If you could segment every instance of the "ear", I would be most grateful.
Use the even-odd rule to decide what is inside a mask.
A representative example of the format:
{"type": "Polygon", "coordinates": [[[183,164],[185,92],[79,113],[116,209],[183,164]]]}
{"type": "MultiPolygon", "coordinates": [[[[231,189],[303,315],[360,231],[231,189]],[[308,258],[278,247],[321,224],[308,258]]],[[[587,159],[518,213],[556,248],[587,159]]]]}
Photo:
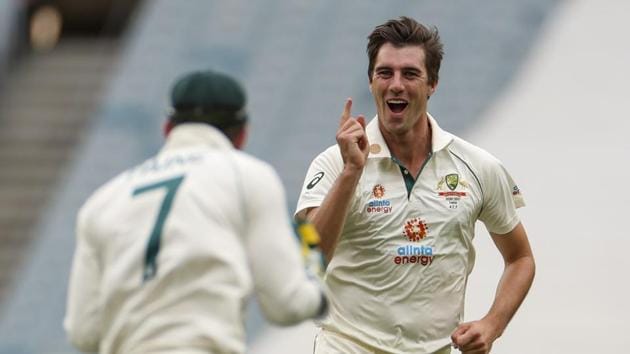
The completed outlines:
{"type": "Polygon", "coordinates": [[[435,83],[431,85],[430,90],[430,94],[433,95],[437,89],[438,83],[438,81],[435,82],[435,83]]]}
{"type": "Polygon", "coordinates": [[[175,125],[171,119],[168,119],[164,122],[163,127],[163,131],[164,137],[167,137],[175,125]]]}
{"type": "Polygon", "coordinates": [[[430,98],[435,92],[437,88],[438,82],[436,81],[435,83],[431,84],[430,83],[429,94],[427,96],[427,100],[431,99],[430,98]]]}
{"type": "Polygon", "coordinates": [[[243,149],[246,143],[248,132],[248,124],[245,124],[238,132],[234,137],[232,140],[232,142],[235,148],[239,150],[243,149]]]}

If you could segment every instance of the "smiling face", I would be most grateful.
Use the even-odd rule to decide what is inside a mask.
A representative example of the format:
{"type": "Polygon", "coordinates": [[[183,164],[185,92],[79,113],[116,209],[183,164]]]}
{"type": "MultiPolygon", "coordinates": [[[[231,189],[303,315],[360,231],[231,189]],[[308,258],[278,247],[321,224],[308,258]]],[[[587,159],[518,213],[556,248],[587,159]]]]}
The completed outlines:
{"type": "Polygon", "coordinates": [[[381,46],[375,60],[373,73],[370,84],[370,89],[374,97],[381,128],[387,133],[395,135],[405,135],[421,122],[426,122],[426,116],[428,97],[434,93],[437,83],[430,84],[429,76],[426,69],[424,49],[418,45],[411,45],[396,47],[390,43],[386,43],[381,46]]]}

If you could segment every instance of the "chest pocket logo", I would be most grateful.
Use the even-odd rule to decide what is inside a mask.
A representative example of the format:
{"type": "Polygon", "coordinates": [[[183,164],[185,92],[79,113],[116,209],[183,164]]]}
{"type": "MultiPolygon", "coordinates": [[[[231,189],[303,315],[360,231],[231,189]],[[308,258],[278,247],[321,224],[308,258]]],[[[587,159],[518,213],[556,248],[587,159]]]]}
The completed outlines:
{"type": "Polygon", "coordinates": [[[467,197],[467,192],[463,189],[469,189],[470,185],[465,180],[461,180],[458,174],[453,173],[444,176],[444,178],[440,179],[437,186],[438,196],[445,199],[448,203],[449,209],[457,209],[461,198],[467,197]],[[445,183],[449,190],[445,190],[444,185],[445,183]],[[460,190],[456,192],[456,189],[461,186],[460,190]]]}
{"type": "Polygon", "coordinates": [[[459,182],[459,178],[458,174],[450,174],[445,176],[445,181],[448,188],[452,191],[454,191],[457,187],[459,182]]]}

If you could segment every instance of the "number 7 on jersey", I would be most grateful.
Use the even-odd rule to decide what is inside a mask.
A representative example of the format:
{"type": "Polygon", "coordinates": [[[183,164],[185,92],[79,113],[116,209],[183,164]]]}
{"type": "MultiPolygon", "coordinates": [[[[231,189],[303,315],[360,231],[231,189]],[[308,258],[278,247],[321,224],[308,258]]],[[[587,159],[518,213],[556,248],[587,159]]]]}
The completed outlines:
{"type": "Polygon", "coordinates": [[[162,233],[165,221],[171,209],[174,197],[185,176],[180,176],[172,179],[165,180],[152,184],[136,188],[133,192],[134,197],[140,194],[157,189],[165,188],[167,191],[162,201],[156,221],[151,232],[147,246],[143,274],[143,282],[150,280],[156,275],[157,269],[156,259],[159,251],[162,233]]]}

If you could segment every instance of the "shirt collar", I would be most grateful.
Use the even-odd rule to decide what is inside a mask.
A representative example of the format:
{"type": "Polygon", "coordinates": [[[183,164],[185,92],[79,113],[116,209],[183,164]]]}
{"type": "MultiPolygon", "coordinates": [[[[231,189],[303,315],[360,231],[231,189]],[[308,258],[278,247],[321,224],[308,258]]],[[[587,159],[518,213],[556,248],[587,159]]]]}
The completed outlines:
{"type": "MultiPolygon", "coordinates": [[[[367,124],[366,131],[370,145],[370,152],[368,158],[380,158],[385,157],[390,158],[391,154],[380,130],[378,122],[378,116],[376,116],[367,124]]],[[[430,126],[431,126],[432,136],[432,152],[434,153],[443,149],[449,145],[453,139],[453,136],[449,133],[441,129],[437,122],[431,115],[427,113],[430,126]]]]}
{"type": "Polygon", "coordinates": [[[203,146],[221,149],[234,149],[233,145],[221,131],[210,125],[203,123],[184,123],[176,126],[171,130],[167,137],[166,142],[161,152],[197,146],[203,146]]]}

